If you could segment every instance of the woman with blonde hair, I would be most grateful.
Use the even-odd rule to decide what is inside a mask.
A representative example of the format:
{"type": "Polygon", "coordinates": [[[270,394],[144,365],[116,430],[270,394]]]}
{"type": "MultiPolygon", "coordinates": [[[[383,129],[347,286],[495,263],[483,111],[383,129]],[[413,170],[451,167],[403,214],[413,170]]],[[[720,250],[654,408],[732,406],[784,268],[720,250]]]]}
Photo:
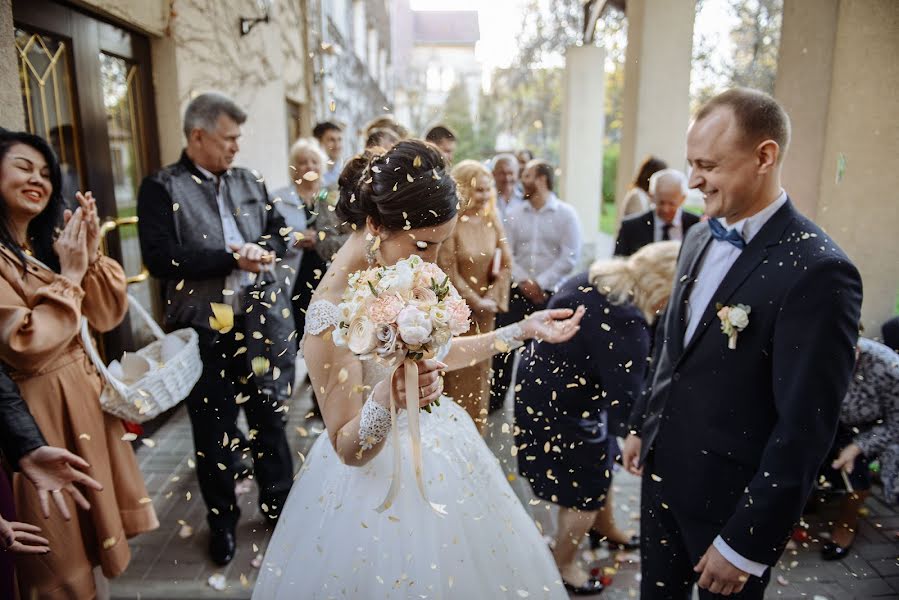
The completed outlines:
{"type": "MultiPolygon", "coordinates": [[[[438,257],[438,262],[472,310],[472,326],[465,336],[493,331],[497,312],[507,312],[511,277],[511,256],[504,240],[505,235],[495,208],[495,192],[491,173],[480,162],[466,159],[454,167],[451,174],[456,183],[461,203],[459,219],[452,236],[442,245],[438,257]]],[[[483,434],[486,424],[490,385],[490,361],[484,361],[448,374],[445,379],[445,393],[465,408],[483,434]]]]}
{"type": "Polygon", "coordinates": [[[284,218],[286,225],[292,230],[290,234],[293,244],[289,246],[284,262],[288,267],[286,271],[292,286],[293,315],[297,334],[296,338],[298,344],[304,330],[305,312],[313,293],[333,256],[347,239],[348,232],[344,230],[334,212],[337,200],[337,193],[331,193],[320,185],[328,157],[314,138],[300,138],[292,146],[289,153],[291,183],[271,193],[273,205],[284,218]]]}
{"type": "Polygon", "coordinates": [[[536,496],[559,506],[558,526],[553,553],[567,588],[575,593],[599,593],[603,585],[576,562],[577,549],[590,528],[597,528],[613,547],[633,547],[637,542],[619,531],[613,522],[610,498],[612,469],[618,452],[616,436],[626,437],[626,420],[636,397],[642,392],[651,348],[650,327],[666,304],[671,292],[680,242],[661,242],[646,246],[630,257],[599,260],[588,271],[567,280],[549,302],[549,309],[584,305],[586,310],[581,329],[570,341],[558,345],[532,344],[520,362],[517,379],[521,386],[516,396],[516,438],[519,473],[529,481],[536,496]]]}

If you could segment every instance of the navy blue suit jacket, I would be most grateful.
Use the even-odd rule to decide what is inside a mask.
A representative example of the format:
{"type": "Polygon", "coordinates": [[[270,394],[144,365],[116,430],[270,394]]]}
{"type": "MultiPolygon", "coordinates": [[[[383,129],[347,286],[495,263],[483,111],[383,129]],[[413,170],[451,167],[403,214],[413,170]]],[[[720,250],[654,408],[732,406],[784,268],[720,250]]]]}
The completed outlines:
{"type": "Polygon", "coordinates": [[[855,357],[862,292],[860,274],[840,248],[787,201],[748,244],[725,277],[702,316],[697,330],[685,348],[683,341],[687,318],[687,301],[706,248],[712,241],[707,225],[692,228],[682,246],[673,292],[656,342],[662,342],[651,377],[651,391],[641,398],[632,414],[632,430],[642,437],[642,459],[661,481],[664,500],[676,514],[717,524],[725,541],[742,556],[767,565],[774,565],[811,491],[818,470],[834,440],[841,402],[848,388],[855,357]],[[716,313],[716,305],[746,304],[751,308],[748,326],[739,334],[736,350],[729,350],[716,313]]]}
{"type": "MultiPolygon", "coordinates": [[[[614,252],[616,256],[630,256],[643,247],[654,242],[655,230],[655,210],[651,209],[644,213],[628,217],[622,221],[616,241],[614,252]]],[[[687,211],[681,211],[681,220],[684,237],[694,225],[700,221],[700,217],[687,211]]]]}

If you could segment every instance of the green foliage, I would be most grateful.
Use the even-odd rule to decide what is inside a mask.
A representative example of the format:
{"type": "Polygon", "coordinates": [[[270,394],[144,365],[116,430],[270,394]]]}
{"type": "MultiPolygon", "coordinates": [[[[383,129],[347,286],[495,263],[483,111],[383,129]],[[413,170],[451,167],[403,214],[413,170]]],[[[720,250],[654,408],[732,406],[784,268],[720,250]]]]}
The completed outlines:
{"type": "Polygon", "coordinates": [[[615,202],[615,195],[617,176],[617,170],[620,152],[620,145],[617,143],[610,144],[606,143],[603,156],[602,177],[602,202],[605,204],[611,204],[614,208],[615,202]]]}
{"type": "MultiPolygon", "coordinates": [[[[707,34],[696,33],[693,46],[692,102],[694,109],[718,93],[730,87],[741,86],[758,89],[773,94],[777,68],[777,59],[780,42],[783,0],[713,0],[717,3],[726,1],[728,10],[735,20],[735,25],[728,35],[734,48],[733,56],[722,57],[719,50],[720,40],[716,37],[717,33],[707,34]]],[[[703,4],[697,5],[697,13],[714,1],[706,0],[703,4]]]]}

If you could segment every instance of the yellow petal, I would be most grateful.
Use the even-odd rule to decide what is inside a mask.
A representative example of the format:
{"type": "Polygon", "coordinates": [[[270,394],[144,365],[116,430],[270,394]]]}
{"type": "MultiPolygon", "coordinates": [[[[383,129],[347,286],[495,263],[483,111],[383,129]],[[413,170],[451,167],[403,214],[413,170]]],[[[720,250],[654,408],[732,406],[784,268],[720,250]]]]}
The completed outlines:
{"type": "Polygon", "coordinates": [[[211,303],[210,305],[214,315],[209,318],[210,326],[220,333],[227,333],[233,329],[234,323],[234,316],[233,309],[230,305],[219,303],[211,303]]]}

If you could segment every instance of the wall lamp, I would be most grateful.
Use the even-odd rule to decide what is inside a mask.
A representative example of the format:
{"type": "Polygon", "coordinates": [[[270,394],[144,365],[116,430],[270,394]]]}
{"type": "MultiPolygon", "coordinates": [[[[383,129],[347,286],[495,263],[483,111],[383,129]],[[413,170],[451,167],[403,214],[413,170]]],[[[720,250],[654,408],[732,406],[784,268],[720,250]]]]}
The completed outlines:
{"type": "Polygon", "coordinates": [[[270,12],[272,0],[257,0],[257,5],[259,9],[264,15],[261,17],[252,17],[254,18],[241,17],[239,21],[241,37],[245,36],[259,23],[270,23],[270,12]]]}

